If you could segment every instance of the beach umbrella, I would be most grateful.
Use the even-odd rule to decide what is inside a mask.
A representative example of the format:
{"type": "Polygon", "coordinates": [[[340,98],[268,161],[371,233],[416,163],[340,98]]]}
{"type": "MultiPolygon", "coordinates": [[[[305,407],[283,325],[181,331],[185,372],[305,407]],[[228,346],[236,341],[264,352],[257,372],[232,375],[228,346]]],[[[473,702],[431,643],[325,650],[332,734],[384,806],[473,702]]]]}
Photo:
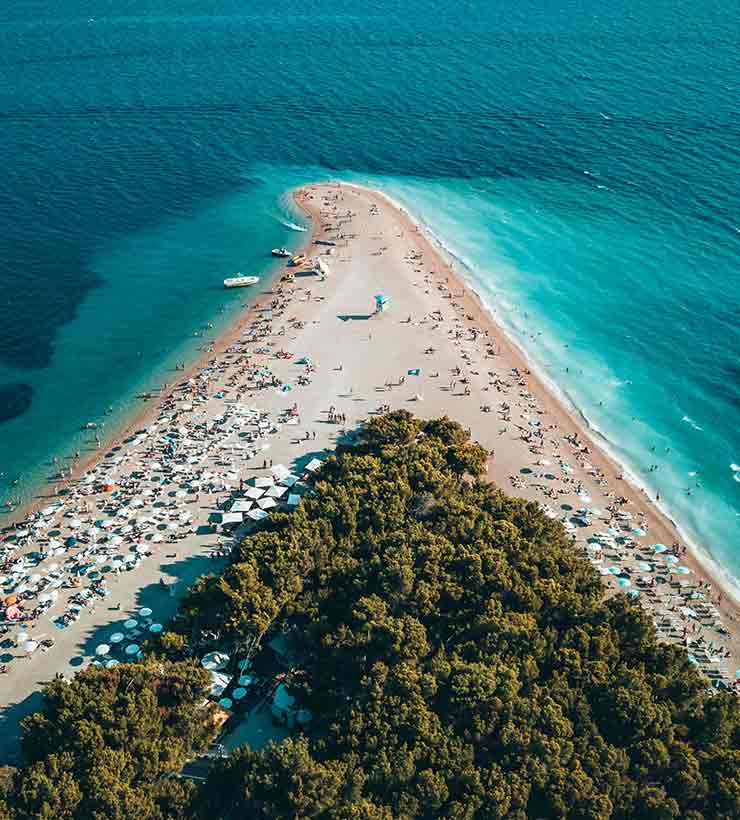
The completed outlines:
{"type": "Polygon", "coordinates": [[[232,708],[233,703],[231,699],[226,697],[219,700],[218,704],[223,708],[229,710],[232,708]]]}
{"type": "Polygon", "coordinates": [[[125,564],[129,565],[134,564],[138,562],[139,558],[137,555],[126,555],[123,560],[125,564]]]}
{"type": "Polygon", "coordinates": [[[648,572],[652,571],[653,569],[653,565],[648,562],[640,561],[642,562],[637,562],[637,566],[642,570],[648,572]]]}
{"type": "Polygon", "coordinates": [[[648,533],[643,528],[639,527],[635,527],[634,529],[633,527],[633,532],[636,536],[641,537],[645,536],[648,533]]]}
{"type": "Polygon", "coordinates": [[[131,644],[126,647],[125,652],[127,656],[133,656],[137,654],[140,650],[139,645],[135,644],[131,644]]]}
{"type": "Polygon", "coordinates": [[[77,545],[77,539],[74,537],[68,537],[65,542],[65,546],[69,548],[77,545]]]}
{"type": "Polygon", "coordinates": [[[665,561],[672,564],[676,564],[679,562],[679,558],[677,556],[673,555],[666,555],[665,557],[665,561]]]}
{"type": "Polygon", "coordinates": [[[143,617],[144,618],[150,617],[152,614],[152,609],[147,607],[142,607],[138,612],[139,616],[143,617]]]}
{"type": "Polygon", "coordinates": [[[244,675],[239,678],[238,682],[240,687],[248,687],[254,682],[254,678],[249,675],[244,675]]]}
{"type": "Polygon", "coordinates": [[[691,573],[691,571],[688,567],[682,566],[678,566],[675,568],[675,572],[683,575],[687,575],[691,573]]]}
{"type": "Polygon", "coordinates": [[[26,631],[20,631],[16,637],[16,645],[20,645],[29,640],[30,634],[26,631]]]}
{"type": "Polygon", "coordinates": [[[33,653],[37,649],[39,645],[37,641],[31,640],[27,640],[23,645],[23,651],[29,654],[33,653]]]}
{"type": "Polygon", "coordinates": [[[631,582],[627,579],[623,578],[619,578],[618,581],[618,585],[622,588],[626,588],[631,586],[631,582]]]}
{"type": "Polygon", "coordinates": [[[116,659],[109,659],[105,664],[105,668],[107,669],[111,669],[119,665],[120,661],[116,659]]]}
{"type": "Polygon", "coordinates": [[[162,624],[156,623],[154,623],[149,626],[149,631],[152,633],[157,634],[162,632],[163,628],[162,624]]]}
{"type": "Polygon", "coordinates": [[[161,534],[157,533],[151,539],[152,543],[157,543],[162,542],[163,538],[161,534]]]}
{"type": "Polygon", "coordinates": [[[125,621],[124,626],[125,630],[130,630],[135,629],[138,625],[138,621],[134,619],[129,619],[125,621]]]}
{"type": "Polygon", "coordinates": [[[139,553],[143,553],[147,551],[148,550],[148,546],[144,544],[139,543],[134,546],[134,550],[139,553]]]}
{"type": "Polygon", "coordinates": [[[110,651],[110,646],[104,643],[97,646],[95,650],[95,655],[100,656],[107,655],[110,651]]]}
{"type": "Polygon", "coordinates": [[[69,523],[69,527],[73,529],[76,529],[82,526],[82,522],[81,520],[77,518],[73,518],[69,523]]]}
{"type": "Polygon", "coordinates": [[[39,595],[38,599],[40,603],[45,603],[51,601],[55,601],[58,597],[58,592],[55,591],[51,592],[45,592],[39,595]]]}
{"type": "Polygon", "coordinates": [[[41,575],[37,573],[32,574],[28,576],[28,581],[33,584],[34,584],[38,583],[41,579],[41,575]]]}
{"type": "Polygon", "coordinates": [[[631,590],[627,593],[630,598],[635,599],[639,598],[640,596],[640,591],[636,590],[631,590]]]}
{"type": "Polygon", "coordinates": [[[232,694],[235,700],[239,700],[243,698],[246,694],[246,689],[239,687],[234,690],[232,694]]]}
{"type": "Polygon", "coordinates": [[[117,632],[111,635],[109,639],[111,643],[117,644],[123,641],[124,637],[123,633],[117,632]]]}
{"type": "Polygon", "coordinates": [[[237,667],[241,670],[251,668],[251,661],[247,659],[243,659],[238,662],[237,667]]]}
{"type": "Polygon", "coordinates": [[[619,575],[622,571],[621,567],[615,566],[611,566],[607,568],[607,572],[614,575],[619,575]]]}
{"type": "Polygon", "coordinates": [[[668,548],[665,545],[661,544],[655,544],[651,546],[653,550],[658,553],[663,553],[667,552],[668,548]]]}

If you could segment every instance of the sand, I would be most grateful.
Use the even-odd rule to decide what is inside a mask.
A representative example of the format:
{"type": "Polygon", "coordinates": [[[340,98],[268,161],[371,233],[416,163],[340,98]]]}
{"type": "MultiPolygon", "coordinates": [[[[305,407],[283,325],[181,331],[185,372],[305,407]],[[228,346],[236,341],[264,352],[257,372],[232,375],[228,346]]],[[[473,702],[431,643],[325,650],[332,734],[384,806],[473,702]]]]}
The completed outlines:
{"type": "MultiPolygon", "coordinates": [[[[603,574],[610,592],[619,591],[618,580],[606,570],[615,567],[659,622],[661,638],[685,643],[709,675],[732,681],[740,660],[734,603],[726,594],[721,604],[723,626],[713,614],[720,588],[689,552],[679,557],[688,574],[681,575],[649,546],[683,544],[677,530],[645,494],[620,477],[621,469],[600,450],[581,423],[540,380],[519,348],[500,329],[474,293],[408,214],[379,193],[342,183],[305,186],[294,193],[297,204],[312,218],[313,229],[304,253],[325,259],[331,272],[327,279],[299,271],[292,282],[277,283],[249,308],[200,360],[146,408],[114,445],[126,459],[117,469],[120,475],[149,470],[152,443],[131,444],[131,431],[172,422],[196,430],[195,412],[210,422],[241,402],[267,413],[275,427],[267,451],[223,465],[223,455],[204,438],[205,466],[216,475],[237,474],[243,481],[270,472],[261,466],[266,458],[299,471],[311,457],[325,455],[342,436],[385,406],[407,409],[426,418],[447,415],[461,422],[490,453],[486,477],[509,493],[540,502],[551,517],[570,522],[576,509],[599,509],[571,527],[575,544],[603,574]],[[623,544],[604,534],[601,545],[586,543],[618,521],[607,513],[609,507],[632,516],[623,544]],[[257,362],[291,391],[247,381],[245,368],[257,362]],[[388,310],[375,314],[375,294],[388,296],[388,310]],[[637,579],[659,576],[666,581],[645,589],[637,579]],[[299,423],[283,423],[295,402],[299,423]],[[655,569],[647,573],[636,569],[641,556],[655,569]],[[330,408],[347,418],[341,425],[330,420],[330,408]],[[191,411],[182,408],[194,394],[199,400],[191,411]],[[629,531],[639,524],[648,530],[644,537],[629,531]],[[201,379],[195,392],[188,380],[201,379]],[[577,444],[564,438],[577,433],[577,444]],[[298,363],[310,356],[311,367],[298,363]]],[[[54,634],[55,646],[22,659],[20,650],[12,648],[9,674],[0,676],[0,702],[4,706],[0,760],[17,760],[18,719],[38,706],[38,693],[44,681],[90,662],[92,649],[141,606],[152,607],[156,620],[166,620],[178,602],[158,582],[177,580],[179,594],[198,575],[218,568],[220,559],[212,557],[223,537],[187,531],[174,543],[151,544],[151,556],[137,569],[109,579],[110,594],[66,629],[57,631],[49,622],[64,606],[63,598],[39,618],[31,631],[34,638],[54,634]]],[[[220,491],[183,500],[195,524],[203,524],[231,492],[220,491]]],[[[111,452],[110,446],[81,466],[70,486],[81,487],[82,474],[111,452]]],[[[94,510],[96,502],[111,504],[103,493],[85,497],[94,510]]]]}

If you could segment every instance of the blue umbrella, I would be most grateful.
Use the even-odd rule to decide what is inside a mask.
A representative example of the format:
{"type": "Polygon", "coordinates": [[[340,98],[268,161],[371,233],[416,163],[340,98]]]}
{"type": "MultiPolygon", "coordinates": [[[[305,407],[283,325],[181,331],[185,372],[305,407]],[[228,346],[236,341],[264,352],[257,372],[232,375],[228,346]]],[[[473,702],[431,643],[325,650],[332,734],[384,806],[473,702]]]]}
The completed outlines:
{"type": "Polygon", "coordinates": [[[654,544],[652,547],[653,550],[658,553],[663,553],[667,552],[668,548],[665,545],[661,544],[654,544]]]}
{"type": "Polygon", "coordinates": [[[74,537],[70,537],[66,539],[65,544],[68,547],[72,547],[76,545],[78,540],[74,537]]]}
{"type": "Polygon", "coordinates": [[[622,571],[621,567],[615,566],[611,566],[607,568],[608,572],[614,575],[619,575],[622,571]]]}
{"type": "Polygon", "coordinates": [[[631,586],[631,581],[625,578],[619,578],[618,581],[618,585],[623,588],[627,588],[627,587],[631,586]]]}
{"type": "Polygon", "coordinates": [[[628,592],[628,596],[633,599],[636,599],[640,597],[640,592],[637,590],[631,590],[628,592]]]}

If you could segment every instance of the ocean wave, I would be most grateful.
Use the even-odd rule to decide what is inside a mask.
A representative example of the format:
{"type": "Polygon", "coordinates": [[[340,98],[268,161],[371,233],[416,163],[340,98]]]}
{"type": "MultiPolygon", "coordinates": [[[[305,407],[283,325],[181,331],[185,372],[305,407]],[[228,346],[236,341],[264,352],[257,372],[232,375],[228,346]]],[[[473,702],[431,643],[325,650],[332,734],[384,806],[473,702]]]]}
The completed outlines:
{"type": "Polygon", "coordinates": [[[681,421],[690,425],[694,430],[703,432],[703,428],[700,426],[688,416],[684,415],[681,420],[681,421]]]}

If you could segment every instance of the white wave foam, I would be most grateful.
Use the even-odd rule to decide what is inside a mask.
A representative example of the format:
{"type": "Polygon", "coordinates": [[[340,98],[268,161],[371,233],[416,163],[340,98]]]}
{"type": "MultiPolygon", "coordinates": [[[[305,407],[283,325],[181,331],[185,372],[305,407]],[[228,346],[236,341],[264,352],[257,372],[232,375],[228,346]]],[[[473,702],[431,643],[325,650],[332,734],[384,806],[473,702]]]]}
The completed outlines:
{"type": "Polygon", "coordinates": [[[304,227],[292,222],[283,219],[279,219],[282,225],[283,225],[291,230],[298,232],[307,232],[308,228],[304,227]]]}
{"type": "Polygon", "coordinates": [[[688,416],[684,415],[681,420],[681,421],[686,423],[690,425],[693,429],[699,431],[703,431],[703,428],[697,424],[688,416]]]}

